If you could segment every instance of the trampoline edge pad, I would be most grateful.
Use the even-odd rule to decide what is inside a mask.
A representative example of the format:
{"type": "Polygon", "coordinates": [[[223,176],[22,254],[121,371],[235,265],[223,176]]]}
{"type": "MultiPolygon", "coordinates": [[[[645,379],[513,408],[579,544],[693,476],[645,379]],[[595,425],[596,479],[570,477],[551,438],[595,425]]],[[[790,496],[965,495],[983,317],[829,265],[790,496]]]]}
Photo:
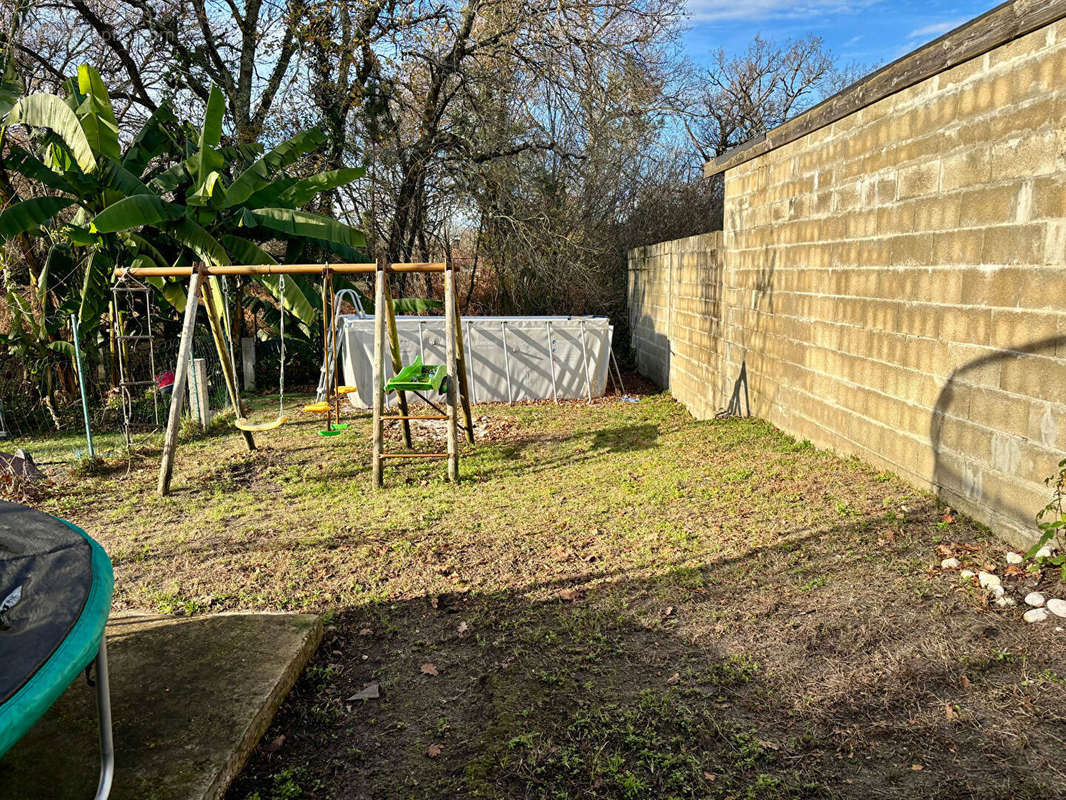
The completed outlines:
{"type": "Polygon", "coordinates": [[[84,538],[91,548],[92,581],[88,595],[77,621],[55,651],[27,682],[0,709],[0,758],[4,755],[45,713],[78,676],[95,658],[104,633],[110,610],[113,591],[113,572],[110,560],[103,548],[80,528],[64,520],[60,520],[84,538]]]}

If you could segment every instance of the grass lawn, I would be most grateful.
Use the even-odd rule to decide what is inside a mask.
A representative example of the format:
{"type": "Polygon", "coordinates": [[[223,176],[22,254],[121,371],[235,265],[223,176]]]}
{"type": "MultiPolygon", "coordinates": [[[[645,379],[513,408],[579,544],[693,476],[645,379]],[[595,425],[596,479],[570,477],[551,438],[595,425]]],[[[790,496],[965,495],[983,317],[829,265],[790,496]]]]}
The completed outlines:
{"type": "MultiPolygon", "coordinates": [[[[1001,609],[938,563],[949,548],[969,565],[1003,564],[1004,543],[896,478],[794,440],[756,419],[695,422],[667,395],[649,395],[639,402],[479,407],[484,439],[464,454],[461,487],[445,484],[442,461],[386,466],[386,491],[369,491],[370,420],[359,416],[345,435],[325,440],[308,421],[258,436],[259,452],[246,454],[240,437],[225,432],[190,442],[179,450],[172,498],[154,496],[158,452],[115,463],[94,476],[59,475],[54,496],[37,505],[86,527],[110,551],[116,570],[116,606],[192,615],[236,609],[317,611],[327,615],[327,638],[228,797],[232,800],[316,798],[1053,798],[1066,790],[1066,634],[1053,623],[1024,625],[1019,608],[1001,609]],[[380,685],[379,699],[354,699],[371,681],[380,685]]],[[[1049,572],[1011,584],[1012,595],[1033,585],[1063,592],[1049,572]]]]}

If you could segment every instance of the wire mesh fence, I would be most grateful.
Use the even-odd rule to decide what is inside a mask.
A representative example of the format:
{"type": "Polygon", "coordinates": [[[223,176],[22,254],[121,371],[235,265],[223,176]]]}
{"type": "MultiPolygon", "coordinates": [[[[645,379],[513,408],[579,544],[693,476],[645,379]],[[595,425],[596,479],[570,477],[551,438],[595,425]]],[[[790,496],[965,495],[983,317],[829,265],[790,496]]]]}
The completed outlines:
{"type": "MultiPolygon", "coordinates": [[[[141,444],[165,429],[171,404],[179,344],[178,332],[174,325],[133,310],[116,314],[117,324],[98,326],[79,343],[81,352],[75,355],[73,330],[68,320],[45,320],[30,346],[0,351],[0,451],[43,446],[50,461],[72,461],[88,456],[87,416],[96,455],[110,457],[141,444]],[[76,357],[81,356],[85,398],[84,411],[76,357]]],[[[191,365],[187,379],[184,415],[193,421],[207,423],[215,415],[231,407],[220,360],[204,310],[200,309],[194,334],[191,365]]]]}

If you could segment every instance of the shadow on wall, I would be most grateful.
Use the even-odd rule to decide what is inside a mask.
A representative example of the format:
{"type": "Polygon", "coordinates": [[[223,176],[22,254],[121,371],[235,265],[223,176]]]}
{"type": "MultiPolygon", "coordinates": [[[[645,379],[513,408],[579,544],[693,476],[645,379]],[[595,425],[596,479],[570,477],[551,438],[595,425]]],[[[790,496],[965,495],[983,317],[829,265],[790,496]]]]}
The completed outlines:
{"type": "MultiPolygon", "coordinates": [[[[747,417],[751,415],[747,363],[747,355],[751,349],[759,347],[762,342],[750,340],[760,336],[763,330],[761,314],[774,315],[774,278],[776,267],[777,250],[766,249],[767,266],[761,267],[753,289],[751,312],[753,316],[752,324],[741,326],[744,338],[740,345],[741,351],[740,368],[734,382],[728,405],[716,414],[715,418],[722,418],[742,416],[747,417]]],[[[719,275],[719,298],[721,295],[721,279],[719,275]]]]}
{"type": "Polygon", "coordinates": [[[1002,366],[1023,356],[1054,356],[1058,347],[1066,343],[1066,336],[1057,336],[1034,341],[976,359],[954,370],[939,394],[930,420],[930,439],[934,457],[933,481],[939,500],[948,502],[959,498],[991,508],[996,515],[1011,518],[1019,527],[1033,529],[1034,516],[1042,505],[1031,507],[1024,502],[1024,493],[1018,491],[1019,479],[1038,484],[1053,471],[1056,458],[1049,454],[1046,466],[1033,456],[1032,442],[1053,454],[1059,441],[1057,416],[1048,403],[1039,420],[1031,419],[1034,406],[1039,412],[1039,404],[1005,397],[1001,389],[1002,366]]]}
{"type": "Polygon", "coordinates": [[[735,417],[739,416],[750,417],[750,404],[747,379],[746,359],[741,364],[740,372],[735,382],[729,403],[726,408],[716,413],[715,418],[735,417]],[[743,397],[743,410],[740,404],[743,397]]]}

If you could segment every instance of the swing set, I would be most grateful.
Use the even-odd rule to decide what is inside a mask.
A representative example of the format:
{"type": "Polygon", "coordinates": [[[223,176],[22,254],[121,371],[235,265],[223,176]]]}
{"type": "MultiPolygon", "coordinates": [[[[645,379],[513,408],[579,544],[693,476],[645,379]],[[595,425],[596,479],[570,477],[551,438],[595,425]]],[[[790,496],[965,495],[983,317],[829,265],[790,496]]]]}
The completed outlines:
{"type": "Polygon", "coordinates": [[[389,263],[382,258],[378,263],[349,264],[243,265],[210,266],[200,263],[192,267],[146,267],[115,270],[115,278],[186,277],[189,281],[171,401],[156,491],[162,496],[169,494],[190,360],[197,310],[202,301],[221,363],[230,402],[237,414],[235,426],[242,434],[249,452],[256,449],[253,433],[273,431],[290,421],[284,405],[285,315],[283,304],[280,313],[279,409],[276,419],[255,423],[244,417],[234,372],[231,345],[227,345],[228,289],[217,281],[231,275],[279,275],[279,295],[283,296],[285,275],[319,275],[322,279],[323,337],[323,380],[319,388],[319,400],[304,407],[305,412],[327,414],[326,428],[318,433],[323,436],[336,436],[349,426],[340,422],[340,398],[357,388],[338,384],[337,329],[338,304],[334,301],[332,274],[375,274],[375,322],[372,487],[383,487],[383,465],[387,459],[418,458],[448,459],[448,480],[459,482],[458,419],[461,407],[467,441],[474,443],[461,330],[457,308],[453,265],[449,263],[389,263]],[[402,366],[392,298],[387,279],[393,273],[444,273],[447,365],[423,365],[420,357],[407,367],[402,366]],[[442,420],[447,422],[447,452],[413,451],[410,420],[442,420]],[[401,422],[406,452],[384,453],[384,424],[401,422]],[[405,393],[413,392],[436,411],[438,415],[411,415],[405,393]],[[394,377],[385,382],[385,338],[389,339],[394,377]],[[396,393],[399,414],[384,414],[386,394],[396,393]],[[431,392],[444,397],[445,409],[427,395],[431,392]]]}

